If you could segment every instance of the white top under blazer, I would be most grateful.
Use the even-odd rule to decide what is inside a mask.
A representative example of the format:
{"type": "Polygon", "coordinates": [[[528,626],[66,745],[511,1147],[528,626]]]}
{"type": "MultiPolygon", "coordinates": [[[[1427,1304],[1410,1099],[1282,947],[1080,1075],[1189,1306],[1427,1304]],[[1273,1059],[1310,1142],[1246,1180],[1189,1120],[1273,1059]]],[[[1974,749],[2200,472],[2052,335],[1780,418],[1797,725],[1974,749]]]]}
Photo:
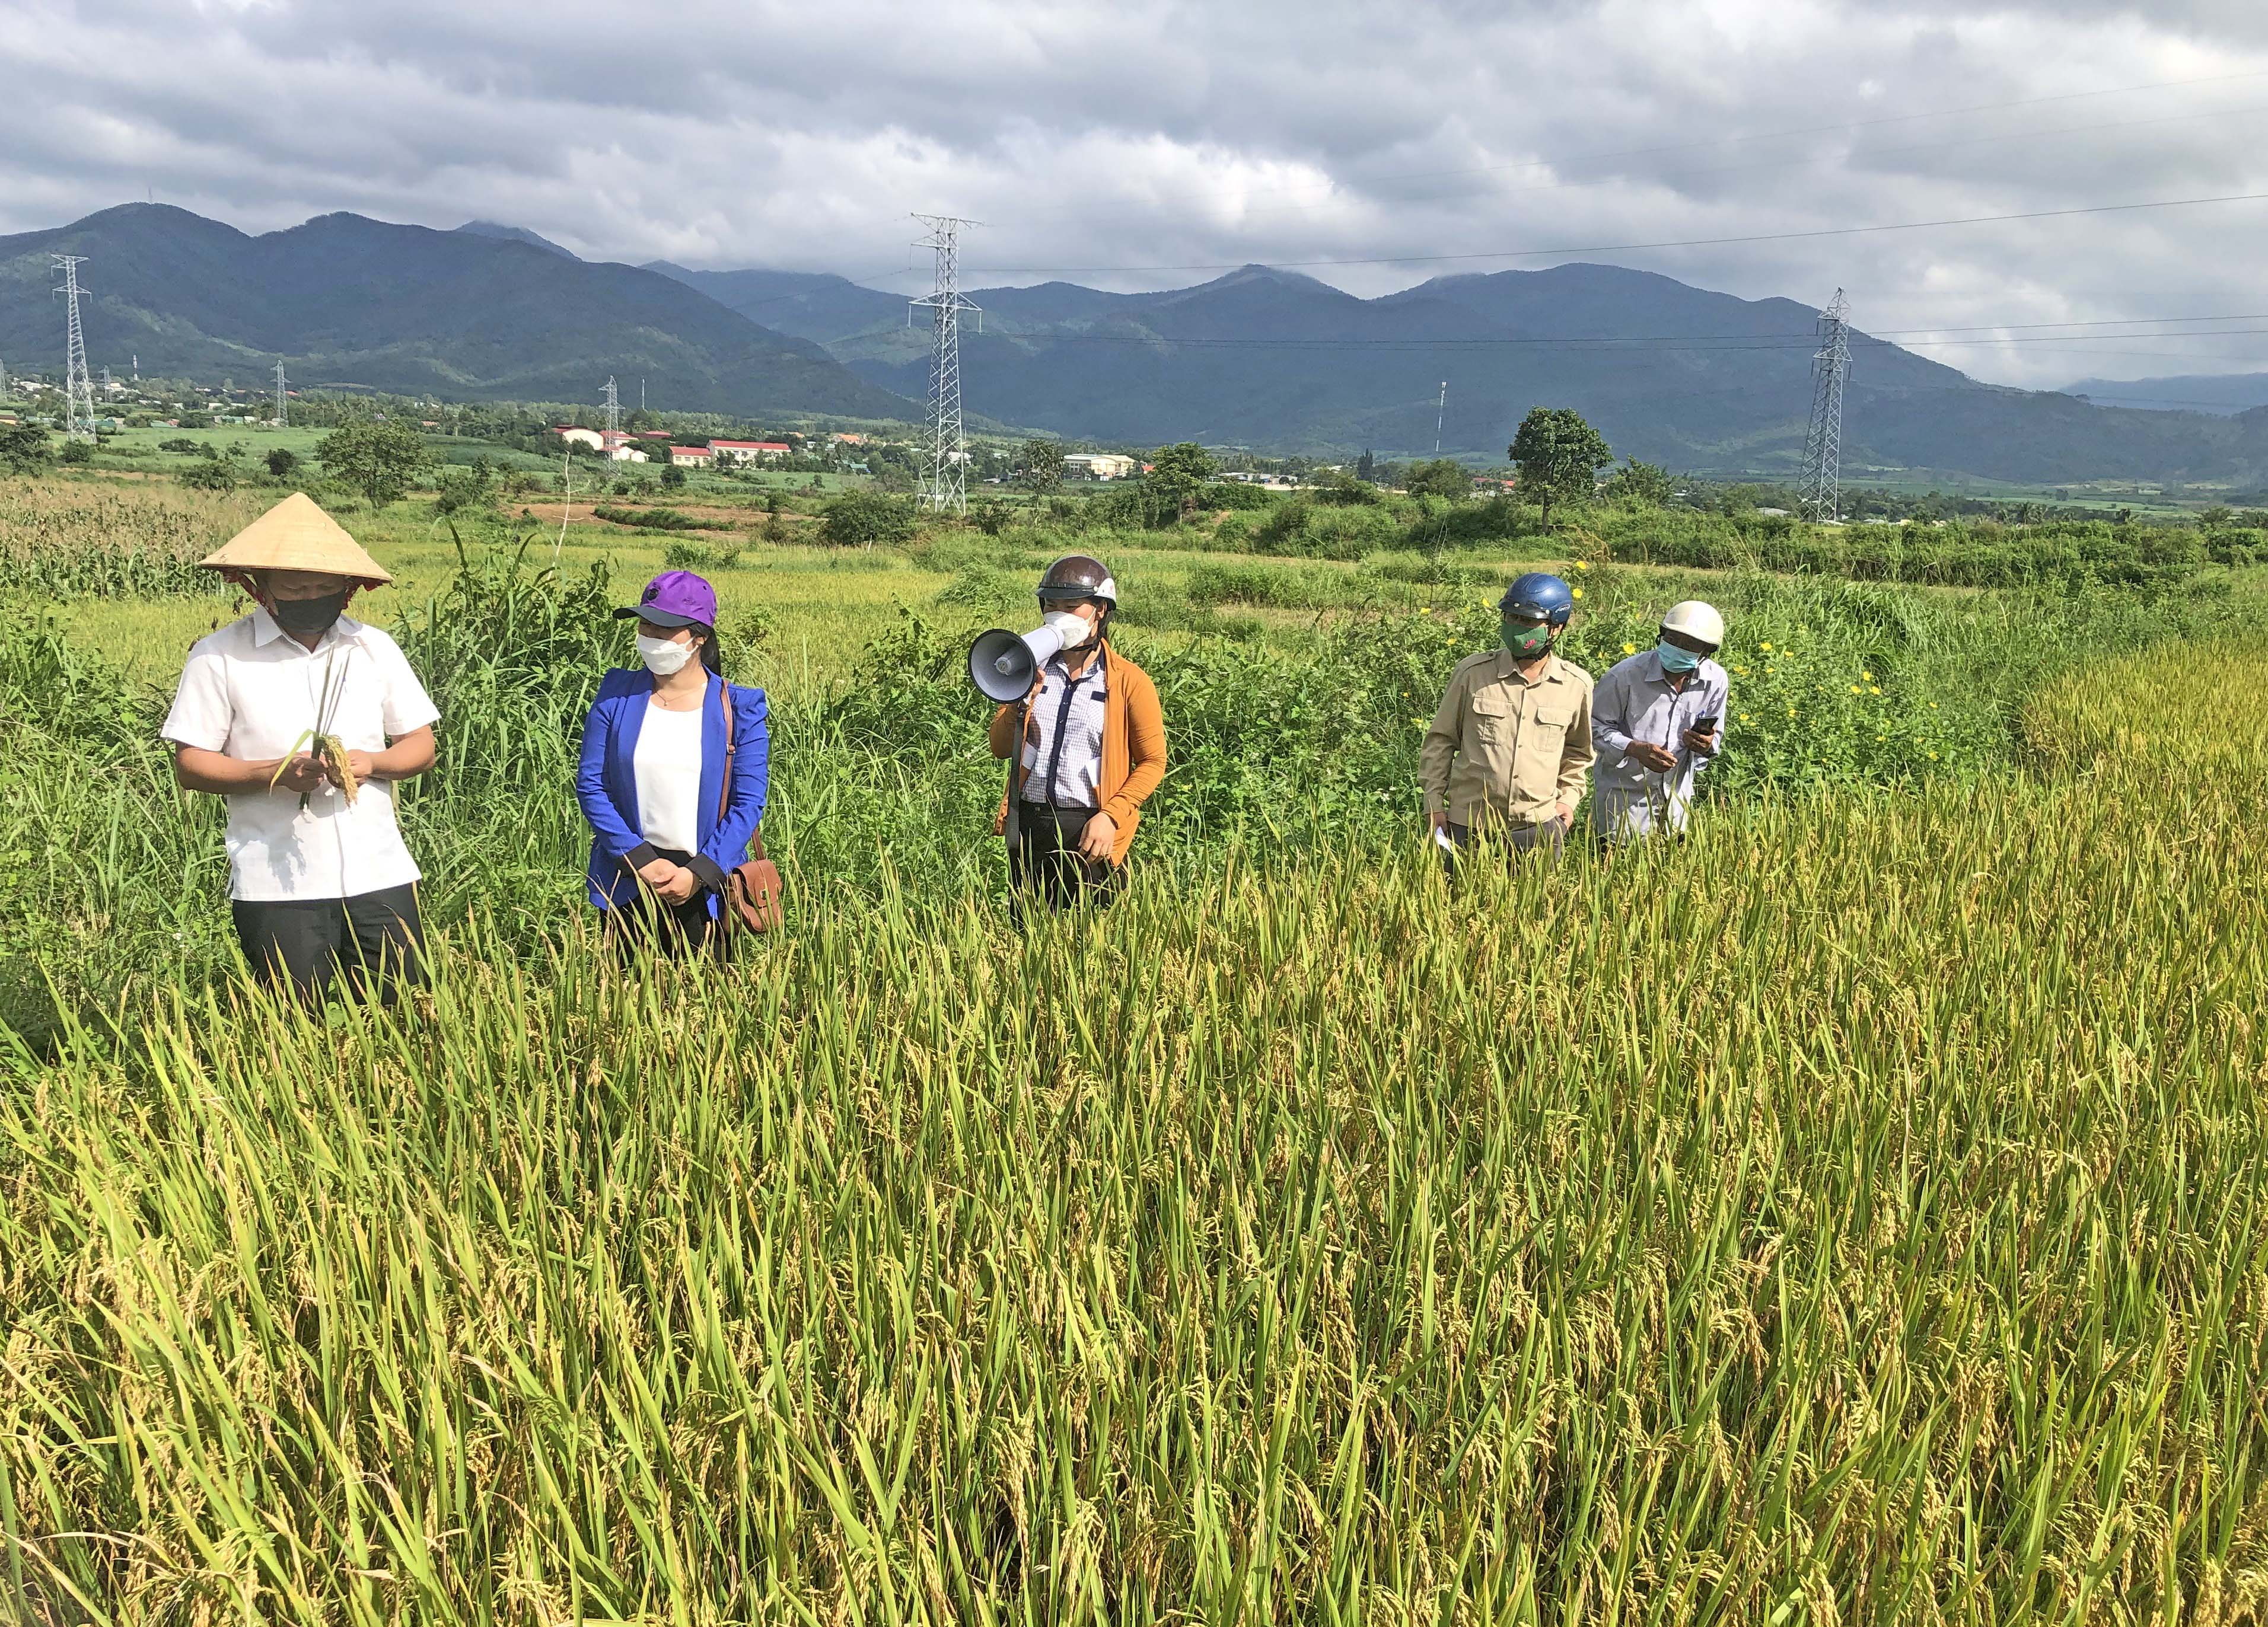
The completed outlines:
{"type": "Polygon", "coordinates": [[[648,703],[633,757],[640,833],[652,846],[690,854],[698,851],[697,825],[703,714],[700,709],[679,711],[648,703]]]}

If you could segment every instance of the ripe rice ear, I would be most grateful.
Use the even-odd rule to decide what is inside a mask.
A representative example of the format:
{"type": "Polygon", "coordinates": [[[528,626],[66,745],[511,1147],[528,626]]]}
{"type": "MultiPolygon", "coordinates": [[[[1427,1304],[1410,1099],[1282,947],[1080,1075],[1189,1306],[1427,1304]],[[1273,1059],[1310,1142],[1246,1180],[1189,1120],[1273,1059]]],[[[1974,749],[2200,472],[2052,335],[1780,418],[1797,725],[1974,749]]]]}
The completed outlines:
{"type": "Polygon", "coordinates": [[[354,805],[358,794],[359,783],[350,766],[345,747],[337,736],[327,733],[316,737],[315,753],[335,782],[340,786],[349,805],[354,805]]]}

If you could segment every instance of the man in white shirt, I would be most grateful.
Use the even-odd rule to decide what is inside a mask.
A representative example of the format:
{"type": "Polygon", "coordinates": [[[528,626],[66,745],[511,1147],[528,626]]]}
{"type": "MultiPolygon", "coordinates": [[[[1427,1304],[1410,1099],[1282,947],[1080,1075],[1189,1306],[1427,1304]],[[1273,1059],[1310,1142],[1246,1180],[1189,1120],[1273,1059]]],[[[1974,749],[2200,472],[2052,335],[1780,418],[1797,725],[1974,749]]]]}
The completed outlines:
{"type": "Polygon", "coordinates": [[[1704,601],[1688,600],[1672,607],[1661,623],[1657,646],[1621,660],[1599,681],[1594,697],[1590,723],[1597,753],[1596,784],[1590,811],[1594,833],[1605,844],[1639,840],[1665,827],[1682,836],[1686,828],[1697,777],[1720,751],[1729,698],[1729,676],[1713,657],[1725,640],[1722,615],[1704,601]]]}
{"type": "Polygon", "coordinates": [[[182,788],[227,797],[232,913],[247,961],[265,981],[286,980],[305,997],[320,999],[342,973],[352,988],[386,993],[394,978],[416,975],[423,942],[415,884],[421,875],[396,826],[390,784],[422,773],[433,763],[436,708],[388,635],[342,614],[356,589],[392,579],[348,534],[303,494],[294,494],[206,560],[255,598],[257,608],[194,645],[162,735],[175,747],[176,777],[182,788]],[[332,756],[311,736],[331,735],[342,749],[332,756]]]}

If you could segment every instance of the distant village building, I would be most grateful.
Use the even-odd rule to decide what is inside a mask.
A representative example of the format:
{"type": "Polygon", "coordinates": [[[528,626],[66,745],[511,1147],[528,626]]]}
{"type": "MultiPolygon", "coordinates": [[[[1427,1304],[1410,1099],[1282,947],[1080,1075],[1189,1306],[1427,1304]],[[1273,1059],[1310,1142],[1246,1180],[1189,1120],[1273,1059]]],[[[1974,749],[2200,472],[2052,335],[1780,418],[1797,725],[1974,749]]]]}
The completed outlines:
{"type": "Polygon", "coordinates": [[[854,445],[862,446],[866,444],[867,438],[864,433],[836,432],[830,437],[833,444],[843,445],[854,445]]]}
{"type": "Polygon", "coordinates": [[[1071,453],[1064,457],[1064,470],[1068,478],[1103,481],[1130,477],[1137,468],[1136,460],[1128,456],[1103,453],[1071,453]]]}
{"type": "Polygon", "coordinates": [[[709,467],[714,463],[714,455],[709,447],[703,446],[685,446],[673,445],[669,448],[670,464],[674,467],[709,467]]]}
{"type": "Polygon", "coordinates": [[[571,444],[585,445],[593,450],[602,450],[604,435],[599,431],[571,425],[554,425],[554,432],[571,444]]]}
{"type": "Polygon", "coordinates": [[[772,441],[717,440],[710,442],[710,449],[718,464],[767,460],[789,456],[793,449],[786,443],[772,441]]]}

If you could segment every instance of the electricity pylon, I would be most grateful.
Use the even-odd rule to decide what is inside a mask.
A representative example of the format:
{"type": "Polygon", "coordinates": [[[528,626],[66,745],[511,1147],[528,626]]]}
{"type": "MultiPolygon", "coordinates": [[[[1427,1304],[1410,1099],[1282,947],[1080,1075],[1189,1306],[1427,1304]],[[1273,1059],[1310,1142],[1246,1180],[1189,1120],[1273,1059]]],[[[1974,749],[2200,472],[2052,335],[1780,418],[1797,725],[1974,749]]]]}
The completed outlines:
{"type": "Polygon", "coordinates": [[[288,427],[288,409],[284,364],[280,357],[274,366],[274,377],[276,408],[276,422],[279,427],[288,427]]]}
{"type": "Polygon", "coordinates": [[[64,296],[67,306],[66,435],[69,439],[92,442],[96,438],[94,407],[81,323],[79,301],[82,291],[77,279],[77,269],[87,257],[59,254],[51,256],[55,265],[64,272],[64,286],[57,291],[64,296]]]}
{"type": "Polygon", "coordinates": [[[1840,521],[1839,462],[1845,390],[1851,363],[1848,333],[1848,303],[1844,291],[1838,288],[1830,306],[1819,313],[1818,325],[1821,343],[1813,361],[1815,389],[1800,484],[1800,502],[1807,517],[1821,522],[1840,521]]]}
{"type": "Polygon", "coordinates": [[[924,504],[935,511],[966,512],[965,475],[966,450],[962,418],[958,321],[962,312],[979,312],[958,290],[957,238],[960,228],[979,223],[950,217],[915,215],[931,233],[916,246],[933,248],[936,255],[936,288],[928,298],[909,301],[909,306],[926,307],[933,313],[933,331],[929,400],[929,463],[921,496],[924,504]]]}
{"type": "Polygon", "coordinates": [[[615,379],[611,375],[606,383],[604,399],[607,416],[606,428],[609,436],[620,433],[620,411],[615,379]]]}

